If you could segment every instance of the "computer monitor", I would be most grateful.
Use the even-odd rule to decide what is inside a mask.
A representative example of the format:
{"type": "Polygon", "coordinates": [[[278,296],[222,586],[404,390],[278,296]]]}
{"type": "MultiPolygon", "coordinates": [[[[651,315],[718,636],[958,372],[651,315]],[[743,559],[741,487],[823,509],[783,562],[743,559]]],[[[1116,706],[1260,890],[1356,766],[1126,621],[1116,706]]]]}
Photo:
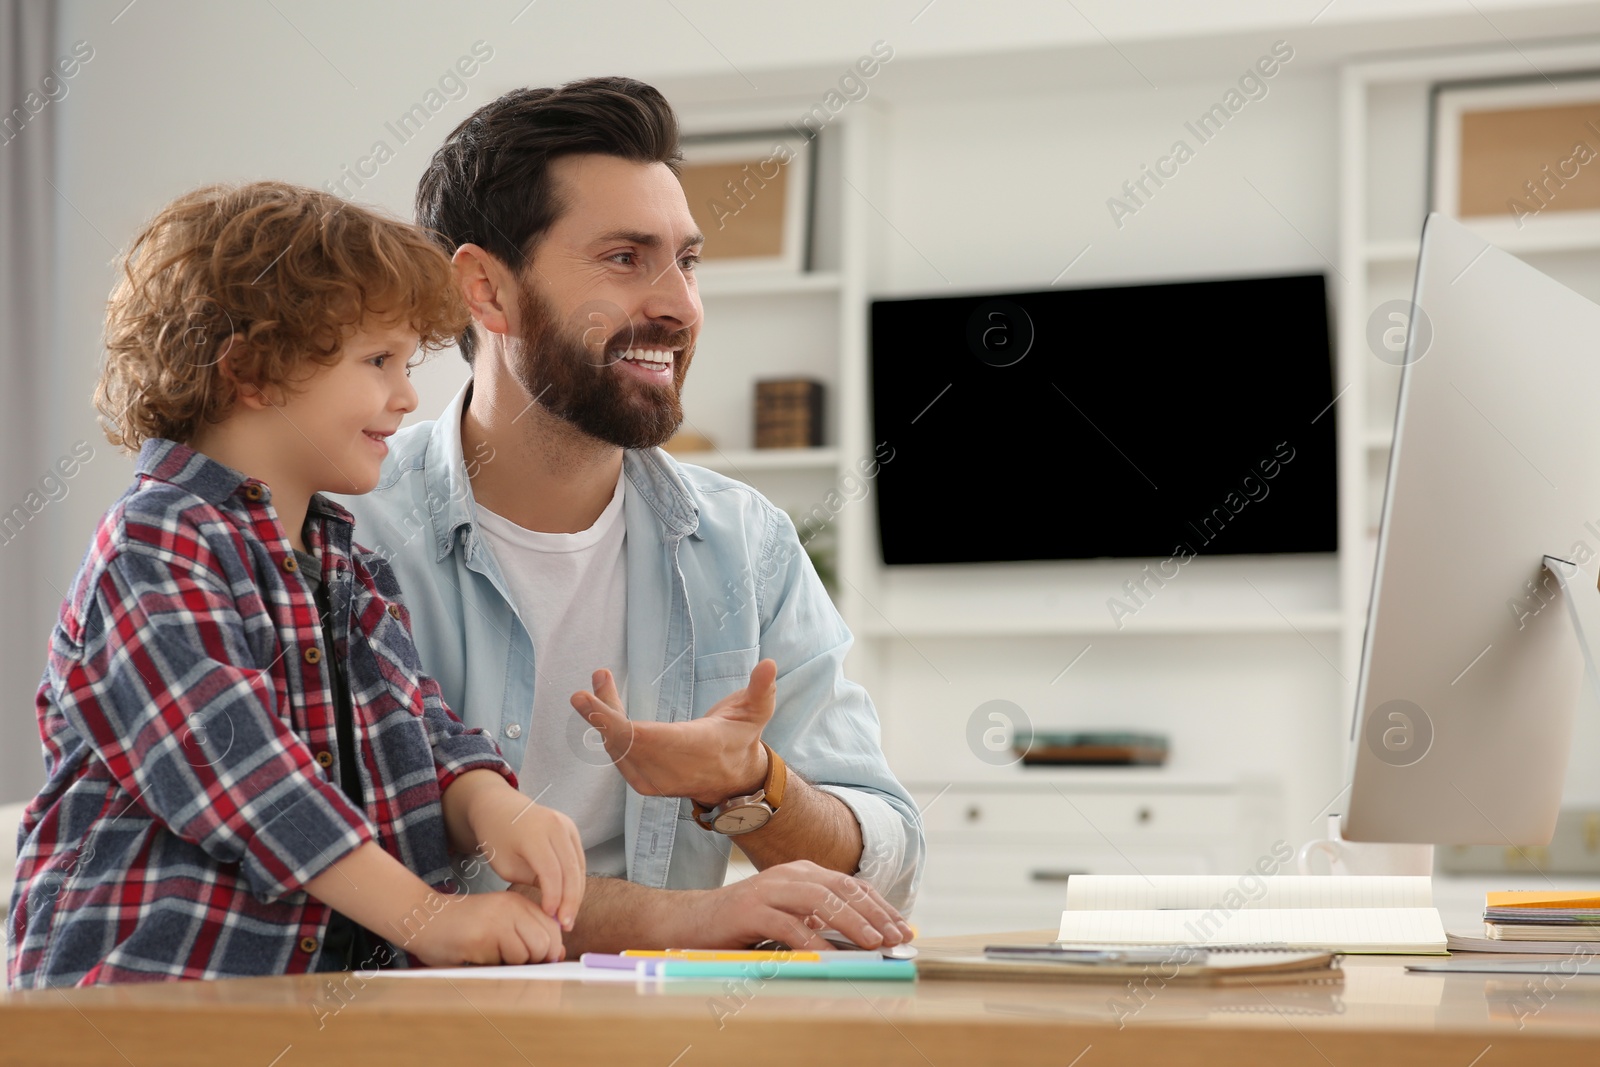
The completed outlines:
{"type": "Polygon", "coordinates": [[[1340,832],[1349,840],[1518,846],[1549,843],[1560,806],[1574,716],[1600,628],[1600,597],[1593,572],[1600,555],[1600,308],[1444,216],[1432,214],[1424,227],[1351,734],[1350,787],[1340,832]]]}

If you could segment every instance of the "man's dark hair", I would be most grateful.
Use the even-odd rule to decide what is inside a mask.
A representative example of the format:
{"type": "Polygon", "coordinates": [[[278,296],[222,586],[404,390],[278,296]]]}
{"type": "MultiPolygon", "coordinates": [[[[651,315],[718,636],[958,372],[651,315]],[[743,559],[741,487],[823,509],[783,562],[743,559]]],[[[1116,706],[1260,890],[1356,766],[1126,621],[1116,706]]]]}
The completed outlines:
{"type": "MultiPolygon", "coordinates": [[[[454,129],[433,156],[419,183],[416,201],[417,222],[435,233],[448,255],[467,242],[481,246],[519,275],[541,238],[566,209],[549,177],[549,163],[562,156],[580,153],[601,153],[640,163],[662,162],[679,175],[682,159],[676,115],[660,92],[648,84],[626,77],[599,77],[570,82],[557,88],[515,89],[480,108],[454,129]]],[[[470,325],[457,341],[464,358],[472,364],[476,339],[470,325]]]]}

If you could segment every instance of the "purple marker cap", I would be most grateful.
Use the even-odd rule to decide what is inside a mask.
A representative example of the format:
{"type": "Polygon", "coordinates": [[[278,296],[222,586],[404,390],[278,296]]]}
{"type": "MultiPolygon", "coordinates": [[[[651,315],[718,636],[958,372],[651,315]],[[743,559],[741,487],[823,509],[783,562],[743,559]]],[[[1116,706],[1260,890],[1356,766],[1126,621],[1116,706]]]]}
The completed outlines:
{"type": "Polygon", "coordinates": [[[639,958],[613,954],[586,952],[580,956],[581,963],[587,968],[635,971],[643,960],[639,958]]]}

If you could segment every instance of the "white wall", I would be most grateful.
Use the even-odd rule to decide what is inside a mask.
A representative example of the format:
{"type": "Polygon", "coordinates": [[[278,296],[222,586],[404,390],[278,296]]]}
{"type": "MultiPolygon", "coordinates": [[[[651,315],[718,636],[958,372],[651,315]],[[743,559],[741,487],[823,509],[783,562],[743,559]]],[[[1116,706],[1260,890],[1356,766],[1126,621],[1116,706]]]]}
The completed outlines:
{"type": "Polygon", "coordinates": [[[1082,252],[1082,257],[1057,284],[1072,286],[1119,279],[1325,270],[1336,253],[1335,81],[1327,68],[1296,69],[1293,61],[1266,84],[1267,96],[1248,104],[1207,144],[1183,127],[1233,87],[1233,78],[1214,77],[1164,86],[1160,92],[1092,90],[1048,96],[1006,96],[927,104],[897,103],[892,106],[887,214],[904,238],[887,240],[891,262],[882,286],[886,291],[923,291],[962,290],[1048,286],[1082,252]],[[1165,155],[1182,138],[1196,153],[1134,213],[1115,221],[1106,201],[1124,197],[1121,186],[1165,155]]]}
{"type": "MultiPolygon", "coordinates": [[[[976,5],[947,0],[867,4],[833,0],[759,12],[729,0],[556,3],[507,0],[471,7],[425,3],[322,4],[307,0],[241,5],[176,0],[64,0],[62,49],[83,38],[96,49],[59,108],[63,213],[54,350],[44,354],[52,381],[50,455],[88,438],[98,456],[28,534],[41,582],[64,591],[99,515],[127,483],[132,466],[99,438],[90,403],[113,260],[142,220],[179,192],[203,182],[271,177],[321,186],[385,138],[398,153],[355,197],[407,214],[414,183],[434,144],[475,107],[511,87],[623,72],[658,83],[676,103],[790,100],[806,107],[875,39],[891,41],[897,55],[874,90],[889,116],[881,241],[887,264],[876,284],[890,292],[1045,285],[1088,244],[1066,283],[1118,278],[1318,269],[1334,249],[1336,121],[1331,63],[1349,54],[1437,44],[1499,44],[1502,36],[1594,32],[1598,4],[1481,0],[1471,12],[1452,0],[1238,0],[1197,5],[1183,0],[976,5]],[[1294,42],[1298,58],[1121,230],[1111,224],[1104,200],[1183,135],[1182,123],[1216,100],[1247,63],[1280,37],[1294,42]],[[479,39],[495,51],[460,99],[447,102],[416,141],[399,147],[384,126],[415,102],[479,39]]],[[[39,778],[29,678],[4,680],[8,707],[0,763],[0,800],[30,796],[39,778]]],[[[453,354],[419,372],[423,416],[432,416],[464,377],[453,354]]],[[[8,636],[43,646],[48,619],[12,620],[8,636]]],[[[1279,759],[1305,741],[1284,738],[1279,759]]]]}

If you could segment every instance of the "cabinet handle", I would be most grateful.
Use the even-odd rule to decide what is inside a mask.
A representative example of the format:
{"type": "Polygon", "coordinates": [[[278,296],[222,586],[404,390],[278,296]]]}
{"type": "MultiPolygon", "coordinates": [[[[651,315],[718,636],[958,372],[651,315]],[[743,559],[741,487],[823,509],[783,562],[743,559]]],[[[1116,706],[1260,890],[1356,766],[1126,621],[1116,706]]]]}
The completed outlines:
{"type": "Polygon", "coordinates": [[[1029,873],[1031,880],[1035,882],[1046,883],[1064,882],[1074,875],[1087,875],[1089,871],[1083,870],[1055,869],[1035,869],[1029,873]]]}

